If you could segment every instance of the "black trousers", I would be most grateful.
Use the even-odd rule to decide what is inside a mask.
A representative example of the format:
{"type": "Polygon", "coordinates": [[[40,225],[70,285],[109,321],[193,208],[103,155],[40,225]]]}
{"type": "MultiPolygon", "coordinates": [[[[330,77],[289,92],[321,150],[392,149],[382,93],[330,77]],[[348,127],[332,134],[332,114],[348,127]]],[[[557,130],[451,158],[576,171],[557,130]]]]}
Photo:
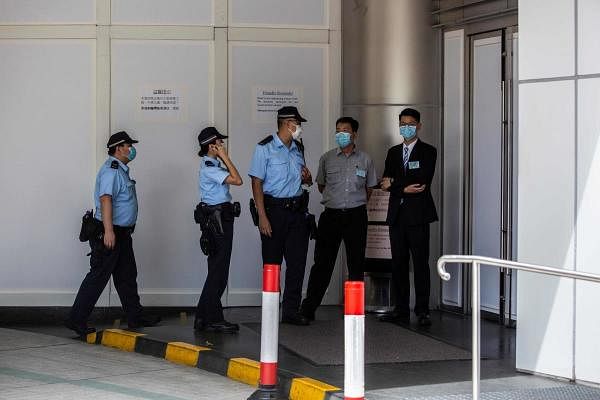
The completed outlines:
{"type": "Polygon", "coordinates": [[[429,312],[430,281],[429,256],[429,244],[430,228],[428,224],[408,226],[397,224],[390,226],[390,240],[392,256],[392,278],[396,291],[396,313],[401,316],[410,316],[410,294],[409,261],[411,255],[413,262],[414,283],[416,298],[414,311],[417,315],[429,312]]]}
{"type": "Polygon", "coordinates": [[[214,239],[214,252],[209,255],[207,259],[208,267],[208,274],[197,306],[196,319],[200,319],[207,323],[219,322],[224,320],[223,309],[221,299],[227,285],[232,251],[233,232],[234,218],[232,214],[223,212],[221,220],[223,228],[223,237],[214,239]]]}
{"type": "Polygon", "coordinates": [[[121,303],[129,321],[134,321],[140,317],[142,310],[138,293],[137,280],[137,269],[132,244],[131,229],[115,226],[115,247],[111,250],[106,249],[102,239],[90,239],[91,254],[90,263],[90,270],[85,277],[80,287],[70,313],[70,318],[74,323],[84,324],[87,320],[112,274],[116,290],[119,296],[121,303]]]}
{"type": "Polygon", "coordinates": [[[283,207],[267,205],[266,210],[273,234],[269,237],[261,234],[263,264],[281,264],[284,258],[286,263],[285,282],[285,287],[282,304],[282,315],[292,315],[298,312],[301,300],[309,239],[309,227],[305,211],[300,210],[296,211],[283,207]]]}
{"type": "Polygon", "coordinates": [[[312,314],[321,303],[331,279],[340,245],[343,239],[345,246],[348,266],[349,280],[361,282],[364,278],[364,267],[368,220],[366,206],[362,206],[351,209],[339,210],[326,208],[320,215],[314,257],[314,264],[311,269],[307,289],[307,296],[302,304],[302,309],[312,314]]]}

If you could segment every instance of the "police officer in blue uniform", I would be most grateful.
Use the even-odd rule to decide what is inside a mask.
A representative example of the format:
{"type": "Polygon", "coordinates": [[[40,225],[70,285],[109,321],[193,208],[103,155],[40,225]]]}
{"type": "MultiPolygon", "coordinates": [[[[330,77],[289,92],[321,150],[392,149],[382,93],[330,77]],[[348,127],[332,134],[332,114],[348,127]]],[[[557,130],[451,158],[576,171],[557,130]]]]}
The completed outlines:
{"type": "Polygon", "coordinates": [[[139,141],[133,140],[126,132],[122,131],[111,135],[107,144],[109,156],[98,172],[95,185],[95,218],[93,223],[98,226],[98,234],[89,239],[91,250],[90,269],[81,285],[65,325],[82,336],[95,331],[93,327],[87,326],[87,320],[112,274],[116,289],[127,317],[129,328],[135,328],[154,325],[159,322],[159,317],[143,315],[136,281],[137,271],[131,237],[137,220],[138,206],[135,186],[136,182],[130,177],[128,164],[136,157],[136,150],[133,144],[139,141]]]}
{"type": "Polygon", "coordinates": [[[199,174],[199,192],[200,202],[196,212],[201,214],[198,219],[201,224],[202,234],[201,243],[203,250],[207,253],[208,273],[197,307],[194,329],[200,331],[212,331],[226,333],[234,333],[239,331],[239,326],[225,320],[222,305],[220,300],[227,285],[232,248],[234,217],[239,215],[239,203],[231,204],[232,197],[229,191],[230,185],[242,185],[242,180],[238,171],[223,147],[223,140],[228,136],[222,135],[215,127],[207,127],[201,131],[198,137],[200,148],[198,155],[202,157],[199,174]]]}
{"type": "Polygon", "coordinates": [[[263,264],[281,264],[284,257],[287,265],[282,306],[282,322],[297,325],[308,325],[308,319],[299,312],[309,239],[308,202],[308,193],[303,191],[301,184],[312,184],[312,177],[304,161],[302,143],[298,140],[302,131],[301,123],[307,121],[299,113],[296,107],[287,106],[278,110],[277,118],[278,124],[278,131],[259,142],[255,149],[249,172],[252,182],[252,191],[258,217],[258,227],[261,235],[263,264]]]}

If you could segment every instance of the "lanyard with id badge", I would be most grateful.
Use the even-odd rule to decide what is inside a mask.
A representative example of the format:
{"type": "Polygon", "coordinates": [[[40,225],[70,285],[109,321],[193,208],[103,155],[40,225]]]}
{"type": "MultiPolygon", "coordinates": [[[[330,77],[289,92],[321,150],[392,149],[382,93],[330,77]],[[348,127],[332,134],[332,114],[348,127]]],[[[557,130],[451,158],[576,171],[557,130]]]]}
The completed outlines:
{"type": "Polygon", "coordinates": [[[408,168],[409,170],[418,169],[420,168],[420,164],[419,161],[409,161],[408,164],[408,168]]]}
{"type": "Polygon", "coordinates": [[[356,176],[363,178],[366,178],[366,173],[368,172],[364,169],[359,168],[358,164],[355,168],[356,168],[356,176]]]}

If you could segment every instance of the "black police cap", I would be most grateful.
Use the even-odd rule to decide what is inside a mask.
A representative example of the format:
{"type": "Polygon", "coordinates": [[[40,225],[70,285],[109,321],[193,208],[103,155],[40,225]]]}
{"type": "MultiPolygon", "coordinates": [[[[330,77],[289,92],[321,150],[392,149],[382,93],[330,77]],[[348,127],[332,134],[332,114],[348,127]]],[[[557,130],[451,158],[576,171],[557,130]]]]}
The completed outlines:
{"type": "Polygon", "coordinates": [[[217,139],[225,139],[228,137],[226,136],[221,134],[216,128],[211,126],[203,129],[198,136],[198,141],[200,146],[211,143],[213,141],[217,139]]]}
{"type": "Polygon", "coordinates": [[[133,139],[124,131],[120,131],[110,136],[110,137],[107,144],[107,148],[110,148],[116,146],[120,144],[127,143],[132,144],[139,143],[139,141],[133,139]]]}
{"type": "Polygon", "coordinates": [[[292,106],[284,106],[278,110],[277,117],[279,119],[283,119],[294,118],[299,121],[302,122],[306,122],[307,120],[302,117],[299,113],[296,107],[292,106]]]}

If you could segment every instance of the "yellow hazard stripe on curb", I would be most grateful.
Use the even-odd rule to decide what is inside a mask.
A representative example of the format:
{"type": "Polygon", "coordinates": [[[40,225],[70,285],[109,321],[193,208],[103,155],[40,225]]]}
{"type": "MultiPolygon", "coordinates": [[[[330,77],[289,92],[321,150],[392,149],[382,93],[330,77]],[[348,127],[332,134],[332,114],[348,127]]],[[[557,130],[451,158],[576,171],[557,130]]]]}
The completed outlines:
{"type": "Polygon", "coordinates": [[[91,344],[96,344],[97,338],[97,332],[95,332],[88,334],[86,337],[86,343],[91,344]]]}
{"type": "Polygon", "coordinates": [[[231,358],[228,364],[227,376],[232,379],[238,381],[257,387],[259,383],[260,371],[260,363],[254,360],[243,358],[231,358]]]}
{"type": "Polygon", "coordinates": [[[102,340],[101,344],[105,346],[116,348],[124,351],[133,352],[135,348],[137,337],[146,335],[141,333],[131,332],[119,329],[105,329],[102,335],[102,340]]]}
{"type": "Polygon", "coordinates": [[[182,342],[168,342],[166,350],[165,359],[175,363],[194,367],[197,366],[199,355],[201,351],[210,351],[210,348],[194,345],[182,342]]]}
{"type": "Polygon", "coordinates": [[[289,400],[324,400],[327,392],[337,391],[341,389],[339,388],[311,378],[293,378],[289,396],[289,400]]]}

